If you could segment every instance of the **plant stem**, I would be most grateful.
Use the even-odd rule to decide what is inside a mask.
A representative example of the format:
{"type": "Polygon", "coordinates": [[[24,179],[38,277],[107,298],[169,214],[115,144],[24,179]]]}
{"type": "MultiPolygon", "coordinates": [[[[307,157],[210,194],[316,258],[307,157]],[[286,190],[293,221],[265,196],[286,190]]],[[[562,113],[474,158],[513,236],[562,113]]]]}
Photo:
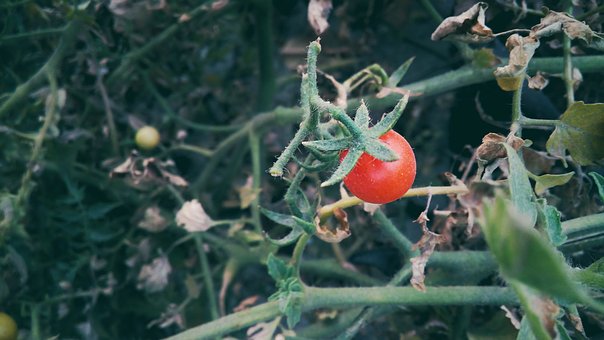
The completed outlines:
{"type": "Polygon", "coordinates": [[[251,129],[249,132],[249,140],[252,163],[252,192],[254,193],[255,197],[250,207],[251,211],[253,224],[257,233],[262,234],[262,229],[259,205],[259,193],[261,189],[262,174],[261,149],[261,141],[258,134],[251,129]]]}
{"type": "Polygon", "coordinates": [[[188,151],[193,152],[205,157],[212,157],[213,153],[213,151],[208,149],[192,145],[184,144],[180,144],[172,146],[167,150],[169,151],[178,151],[176,150],[188,151]]]}
{"type": "Polygon", "coordinates": [[[524,82],[524,78],[521,82],[519,87],[515,90],[513,94],[512,105],[512,130],[515,125],[517,129],[516,131],[516,135],[521,138],[522,134],[522,127],[519,122],[522,120],[523,116],[521,106],[522,89],[524,82]]]}
{"type": "MultiPolygon", "coordinates": [[[[433,6],[430,0],[420,0],[421,4],[431,17],[438,26],[444,19],[433,6]]],[[[469,60],[473,57],[473,51],[468,45],[458,41],[454,41],[452,42],[462,55],[464,59],[469,60]]]]}
{"type": "Polygon", "coordinates": [[[604,4],[595,8],[576,17],[577,20],[582,21],[592,15],[598,13],[602,11],[604,11],[604,4]]]}
{"type": "Polygon", "coordinates": [[[24,83],[18,86],[13,93],[0,107],[0,118],[2,118],[26,98],[34,90],[46,80],[48,72],[56,73],[60,63],[71,48],[81,27],[81,23],[78,19],[74,19],[65,27],[65,32],[62,37],[59,44],[49,59],[33,76],[24,83]]]}
{"type": "Polygon", "coordinates": [[[405,257],[406,260],[418,254],[417,250],[413,251],[413,244],[407,237],[402,234],[384,213],[380,208],[374,214],[375,221],[379,224],[381,229],[387,236],[399,249],[405,257]]]}
{"type": "MultiPolygon", "coordinates": [[[[563,52],[564,66],[563,77],[565,84],[567,99],[567,107],[569,107],[573,104],[575,100],[574,95],[574,87],[573,70],[571,50],[571,39],[564,32],[563,37],[563,52]]],[[[567,13],[572,16],[572,5],[571,1],[568,1],[567,13]]]]}
{"type": "Polygon", "coordinates": [[[209,305],[210,313],[212,320],[217,320],[220,316],[216,298],[215,293],[214,285],[210,268],[208,261],[207,256],[204,250],[203,236],[201,232],[196,233],[194,238],[200,262],[200,265],[203,276],[208,301],[209,305]]]}
{"type": "MultiPolygon", "coordinates": [[[[393,305],[416,306],[443,306],[490,305],[497,306],[505,304],[514,305],[518,304],[516,297],[510,289],[498,287],[457,286],[459,287],[428,287],[425,293],[410,287],[343,288],[322,288],[306,287],[304,300],[302,308],[304,312],[322,308],[352,308],[362,306],[384,306],[393,305]]],[[[169,338],[170,340],[197,339],[206,339],[220,336],[278,316],[280,314],[278,301],[273,301],[256,306],[238,313],[231,314],[217,320],[190,329],[169,338]]]]}
{"type": "MultiPolygon", "coordinates": [[[[445,186],[413,188],[408,191],[401,198],[435,195],[464,194],[468,192],[467,187],[459,185],[455,186],[445,186]]],[[[354,206],[365,202],[354,196],[340,199],[336,202],[326,205],[320,208],[318,214],[321,220],[324,221],[333,214],[334,210],[338,208],[342,209],[354,206]]]]}
{"type": "Polygon", "coordinates": [[[303,252],[307,244],[311,237],[311,235],[304,233],[298,240],[294,248],[290,262],[290,264],[294,266],[296,268],[296,272],[299,274],[301,260],[303,252]]]}
{"type": "Polygon", "coordinates": [[[555,128],[560,122],[559,120],[543,119],[536,119],[530,118],[523,116],[522,115],[518,121],[518,123],[523,127],[546,127],[555,128]]]}
{"type": "Polygon", "coordinates": [[[45,36],[47,35],[51,35],[65,32],[65,31],[68,26],[64,26],[66,27],[44,29],[17,34],[11,35],[7,35],[0,38],[0,45],[5,43],[9,43],[13,40],[17,40],[25,38],[32,39],[45,36]]]}

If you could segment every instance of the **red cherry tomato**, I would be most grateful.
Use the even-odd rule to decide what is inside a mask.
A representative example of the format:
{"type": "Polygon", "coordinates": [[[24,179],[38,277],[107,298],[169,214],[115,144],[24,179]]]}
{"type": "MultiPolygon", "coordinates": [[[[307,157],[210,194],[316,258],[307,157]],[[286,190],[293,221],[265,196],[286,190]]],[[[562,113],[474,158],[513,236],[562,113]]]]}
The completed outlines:
{"type": "MultiPolygon", "coordinates": [[[[402,197],[411,187],[414,181],[416,174],[416,162],[414,153],[408,142],[399,134],[392,130],[390,130],[383,135],[379,139],[399,156],[398,160],[391,162],[383,162],[366,153],[362,155],[351,172],[344,179],[344,183],[350,192],[362,200],[369,203],[382,204],[389,203],[402,197]]],[[[340,162],[345,157],[348,151],[344,150],[340,156],[340,162]]]]}

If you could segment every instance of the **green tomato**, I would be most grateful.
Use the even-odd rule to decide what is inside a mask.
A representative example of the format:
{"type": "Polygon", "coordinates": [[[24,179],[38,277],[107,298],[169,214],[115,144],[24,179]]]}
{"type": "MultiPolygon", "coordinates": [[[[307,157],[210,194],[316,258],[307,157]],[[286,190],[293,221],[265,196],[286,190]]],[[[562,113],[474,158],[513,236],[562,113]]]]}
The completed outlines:
{"type": "Polygon", "coordinates": [[[6,313],[0,312],[0,340],[16,340],[18,334],[17,325],[13,318],[6,313]]]}
{"type": "Polygon", "coordinates": [[[160,135],[156,128],[152,126],[144,126],[138,130],[135,137],[135,141],[138,147],[145,150],[150,150],[156,147],[159,143],[160,139],[160,135]]]}

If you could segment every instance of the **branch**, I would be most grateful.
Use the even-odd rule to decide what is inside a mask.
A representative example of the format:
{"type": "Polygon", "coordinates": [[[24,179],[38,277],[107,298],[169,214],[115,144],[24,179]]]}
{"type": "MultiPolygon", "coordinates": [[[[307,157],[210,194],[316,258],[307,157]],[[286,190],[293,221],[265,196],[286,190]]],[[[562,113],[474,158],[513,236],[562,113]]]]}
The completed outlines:
{"type": "MultiPolygon", "coordinates": [[[[410,287],[343,288],[323,288],[305,287],[305,293],[306,297],[302,307],[303,311],[310,311],[322,308],[352,308],[361,306],[394,305],[415,306],[490,305],[496,306],[503,305],[514,305],[518,304],[516,297],[510,289],[498,287],[487,287],[467,286],[465,287],[428,287],[426,292],[422,292],[410,287]]],[[[280,315],[278,301],[273,301],[256,306],[249,309],[226,316],[218,320],[195,327],[171,337],[166,340],[202,339],[213,338],[233,332],[280,315]]]]}
{"type": "Polygon", "coordinates": [[[68,24],[62,37],[57,47],[54,52],[45,64],[28,80],[24,83],[18,86],[13,93],[0,107],[0,118],[4,118],[11,110],[19,104],[33,91],[45,81],[47,80],[47,74],[58,74],[58,69],[62,60],[71,48],[80,29],[81,25],[80,21],[78,19],[74,19],[68,24]]]}

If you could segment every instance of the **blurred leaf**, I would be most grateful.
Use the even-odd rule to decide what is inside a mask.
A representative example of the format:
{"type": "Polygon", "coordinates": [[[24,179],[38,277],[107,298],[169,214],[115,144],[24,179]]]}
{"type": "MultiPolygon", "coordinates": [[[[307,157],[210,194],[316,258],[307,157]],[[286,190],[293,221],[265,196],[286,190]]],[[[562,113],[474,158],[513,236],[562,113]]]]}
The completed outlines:
{"type": "Polygon", "coordinates": [[[390,87],[396,87],[400,82],[406,74],[409,68],[415,59],[415,57],[411,57],[396,69],[389,77],[387,82],[387,86],[390,87]]]}
{"type": "Polygon", "coordinates": [[[564,243],[567,239],[567,235],[563,233],[560,219],[562,214],[558,211],[554,206],[548,205],[544,198],[537,200],[537,205],[539,213],[538,220],[539,225],[545,230],[547,234],[552,245],[556,247],[564,243]]]}
{"type": "Polygon", "coordinates": [[[276,257],[272,254],[269,254],[267,260],[268,273],[274,280],[278,282],[286,279],[292,276],[294,271],[292,267],[287,264],[282,260],[276,257]]]}
{"type": "Polygon", "coordinates": [[[563,174],[548,174],[537,176],[531,177],[536,181],[535,187],[535,191],[537,195],[541,195],[548,189],[556,186],[560,186],[566,184],[573,176],[575,173],[575,171],[563,174]]]}
{"type": "Polygon", "coordinates": [[[331,0],[310,0],[307,13],[308,21],[314,30],[317,35],[320,35],[328,29],[329,25],[327,20],[332,9],[332,4],[331,0]]]}
{"type": "Polygon", "coordinates": [[[214,222],[205,211],[202,206],[200,202],[196,199],[192,200],[184,203],[177,213],[175,218],[177,225],[181,226],[189,232],[200,232],[206,231],[211,228],[214,224],[214,222]]]}
{"type": "Polygon", "coordinates": [[[557,33],[563,32],[571,39],[580,39],[585,42],[590,43],[594,37],[598,36],[592,31],[588,25],[574,18],[567,13],[552,11],[546,8],[545,7],[546,16],[540,19],[540,23],[531,28],[531,34],[537,38],[547,37],[557,33]]]}
{"type": "Polygon", "coordinates": [[[599,197],[600,195],[600,199],[604,204],[604,176],[601,175],[595,172],[590,172],[589,174],[593,179],[598,189],[599,197]]]}
{"type": "Polygon", "coordinates": [[[586,104],[582,102],[574,102],[561,117],[559,123],[549,138],[546,145],[548,153],[561,158],[565,158],[565,151],[568,150],[574,161],[581,165],[590,165],[597,161],[604,159],[604,104],[586,104]]]}
{"type": "Polygon", "coordinates": [[[300,228],[293,228],[287,235],[280,239],[273,239],[269,237],[268,236],[268,241],[275,245],[279,246],[280,247],[289,245],[295,243],[298,239],[305,232],[300,228]]]}
{"type": "Polygon", "coordinates": [[[468,340],[512,340],[516,339],[518,332],[514,327],[508,318],[507,319],[503,312],[497,312],[492,318],[485,323],[481,324],[471,324],[467,334],[468,340]]]}
{"type": "Polygon", "coordinates": [[[86,211],[87,217],[93,220],[102,218],[112,210],[121,205],[121,203],[97,203],[91,205],[87,207],[86,211]]]}
{"type": "Polygon", "coordinates": [[[601,308],[571,279],[570,270],[561,254],[546,242],[523,214],[518,214],[514,206],[508,206],[503,197],[499,196],[491,203],[484,205],[484,215],[481,223],[487,244],[500,266],[502,275],[508,280],[514,280],[553,297],[563,299],[572,302],[586,303],[595,308],[601,308]]]}
{"type": "Polygon", "coordinates": [[[529,180],[528,173],[524,166],[522,161],[513,147],[506,143],[501,144],[505,147],[508,155],[509,168],[510,174],[508,179],[512,201],[517,211],[527,217],[531,228],[535,225],[537,218],[537,212],[534,200],[534,194],[529,180]]]}

